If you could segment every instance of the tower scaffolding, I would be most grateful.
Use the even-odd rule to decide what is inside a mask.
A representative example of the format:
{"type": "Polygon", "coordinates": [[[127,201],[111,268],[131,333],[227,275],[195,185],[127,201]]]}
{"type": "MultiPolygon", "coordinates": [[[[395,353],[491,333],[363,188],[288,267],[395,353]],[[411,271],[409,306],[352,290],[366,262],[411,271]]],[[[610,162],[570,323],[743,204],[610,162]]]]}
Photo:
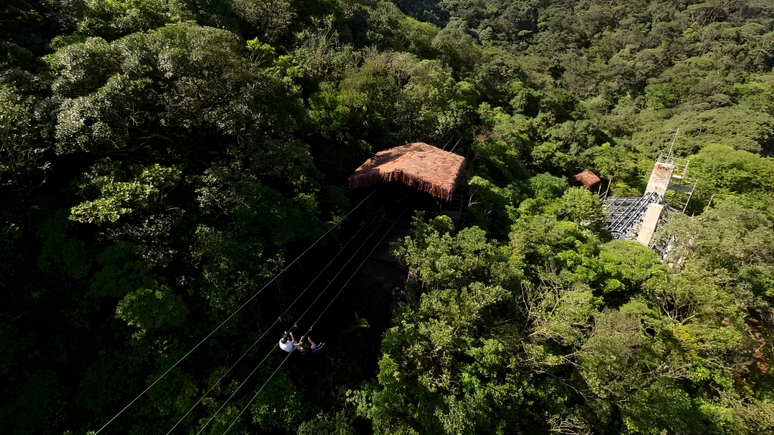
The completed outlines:
{"type": "Polygon", "coordinates": [[[678,128],[671,142],[668,152],[658,157],[649,178],[644,194],[640,197],[610,198],[605,200],[605,207],[608,213],[608,219],[605,227],[616,239],[635,240],[644,245],[650,246],[653,236],[664,217],[664,210],[678,210],[684,213],[699,180],[687,177],[689,160],[673,157],[673,150],[679,130],[678,128]],[[671,203],[680,207],[672,207],[667,203],[671,203]]]}
{"type": "Polygon", "coordinates": [[[674,203],[680,211],[685,212],[698,182],[698,179],[687,177],[687,171],[690,160],[686,159],[674,159],[668,156],[659,156],[659,161],[670,159],[674,167],[674,169],[668,184],[667,189],[678,194],[669,196],[675,201],[674,203]]]}
{"type": "Polygon", "coordinates": [[[609,198],[606,201],[605,207],[608,213],[608,222],[604,228],[610,232],[616,239],[632,240],[636,239],[637,232],[635,227],[639,225],[649,206],[654,203],[660,203],[659,192],[649,192],[640,197],[609,198]]]}

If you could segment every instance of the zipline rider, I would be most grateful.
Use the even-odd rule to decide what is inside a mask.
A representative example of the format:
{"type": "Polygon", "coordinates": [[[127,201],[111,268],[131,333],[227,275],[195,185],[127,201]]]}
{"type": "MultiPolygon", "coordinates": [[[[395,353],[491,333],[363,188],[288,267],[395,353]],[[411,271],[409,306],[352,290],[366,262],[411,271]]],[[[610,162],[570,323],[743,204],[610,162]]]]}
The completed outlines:
{"type": "Polygon", "coordinates": [[[279,346],[282,350],[287,352],[291,352],[295,349],[299,349],[299,346],[294,337],[292,331],[289,334],[286,330],[279,342],[279,346]],[[290,336],[290,340],[288,340],[288,335],[290,336]]]}

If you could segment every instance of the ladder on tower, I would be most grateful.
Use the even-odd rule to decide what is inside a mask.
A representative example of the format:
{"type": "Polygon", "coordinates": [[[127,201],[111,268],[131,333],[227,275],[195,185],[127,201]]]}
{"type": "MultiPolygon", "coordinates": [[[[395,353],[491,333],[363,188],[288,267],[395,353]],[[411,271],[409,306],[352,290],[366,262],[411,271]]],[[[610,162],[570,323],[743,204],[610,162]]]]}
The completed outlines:
{"type": "Polygon", "coordinates": [[[690,161],[687,159],[672,159],[674,166],[674,170],[667,189],[681,194],[680,195],[673,195],[674,203],[683,213],[686,210],[698,182],[698,179],[688,177],[687,172],[690,161]]]}

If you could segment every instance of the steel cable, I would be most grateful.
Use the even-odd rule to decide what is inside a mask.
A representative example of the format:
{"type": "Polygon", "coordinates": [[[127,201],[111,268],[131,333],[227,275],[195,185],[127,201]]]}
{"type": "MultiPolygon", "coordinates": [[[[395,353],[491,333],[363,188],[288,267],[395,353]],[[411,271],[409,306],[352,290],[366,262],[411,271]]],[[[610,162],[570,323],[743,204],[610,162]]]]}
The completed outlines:
{"type": "MultiPolygon", "coordinates": [[[[208,389],[196,403],[189,408],[189,409],[165,435],[169,435],[195,408],[225,377],[235,367],[241,362],[244,358],[280,320],[295,304],[328,268],[359,234],[363,227],[361,226],[356,232],[338,252],[315,277],[306,287],[285,310],[243,354],[235,363],[224,372],[218,380],[214,382],[212,386],[208,389]]],[[[384,207],[382,207],[375,215],[370,224],[372,224],[380,217],[384,207]]]]}
{"type": "MultiPolygon", "coordinates": [[[[355,275],[370,257],[370,256],[377,248],[392,229],[400,218],[413,202],[413,198],[412,200],[398,217],[375,245],[369,253],[356,269],[350,276],[349,278],[329,303],[315,321],[303,337],[306,337],[311,330],[321,318],[352,279],[355,275]]],[[[292,352],[290,352],[269,377],[255,394],[248,402],[238,415],[232,422],[223,434],[226,435],[233,426],[240,418],[253,401],[257,398],[260,393],[270,381],[276,373],[287,360],[292,352]]],[[[355,256],[359,250],[355,252],[355,256]]],[[[253,371],[257,370],[258,366],[253,371]]],[[[222,409],[225,404],[220,408],[222,409]]]]}
{"type": "MultiPolygon", "coordinates": [[[[378,224],[374,226],[374,229],[366,239],[358,248],[344,265],[323,289],[299,318],[298,321],[303,317],[316,302],[319,298],[330,286],[355,257],[371,238],[380,224],[384,221],[385,216],[382,216],[378,224]]],[[[197,433],[197,435],[201,433],[228,403],[245,383],[249,380],[266,359],[277,347],[274,347],[240,384],[237,388],[212,416],[208,420],[204,425],[197,433]]],[[[394,206],[391,211],[395,209],[394,206]]],[[[306,336],[305,333],[302,338],[306,336]]]]}
{"type": "Polygon", "coordinates": [[[216,332],[222,327],[280,276],[292,266],[312,248],[318,243],[351,214],[380,189],[377,188],[357,205],[346,214],[342,219],[337,222],[296,258],[273,277],[270,281],[254,294],[230,315],[189,351],[169,368],[158,378],[137,396],[98,430],[93,435],[97,435],[103,430],[127,409],[133,405],[138,399],[144,395],[163,378],[168,374],[216,332]]]}

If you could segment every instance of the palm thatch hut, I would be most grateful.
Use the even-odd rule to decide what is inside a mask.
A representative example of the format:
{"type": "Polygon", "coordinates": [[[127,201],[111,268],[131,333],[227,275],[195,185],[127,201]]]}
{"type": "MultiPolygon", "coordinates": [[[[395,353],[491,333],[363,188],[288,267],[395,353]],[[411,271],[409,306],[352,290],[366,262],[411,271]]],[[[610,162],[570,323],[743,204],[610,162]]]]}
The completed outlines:
{"type": "Polygon", "coordinates": [[[577,183],[581,184],[589,190],[594,191],[599,187],[601,180],[597,175],[592,172],[588,170],[584,170],[582,173],[576,174],[573,178],[577,183]]]}
{"type": "Polygon", "coordinates": [[[447,201],[451,200],[457,178],[465,168],[465,158],[425,143],[417,142],[384,150],[379,152],[355,170],[348,180],[349,189],[368,186],[383,182],[398,181],[447,201]]]}

